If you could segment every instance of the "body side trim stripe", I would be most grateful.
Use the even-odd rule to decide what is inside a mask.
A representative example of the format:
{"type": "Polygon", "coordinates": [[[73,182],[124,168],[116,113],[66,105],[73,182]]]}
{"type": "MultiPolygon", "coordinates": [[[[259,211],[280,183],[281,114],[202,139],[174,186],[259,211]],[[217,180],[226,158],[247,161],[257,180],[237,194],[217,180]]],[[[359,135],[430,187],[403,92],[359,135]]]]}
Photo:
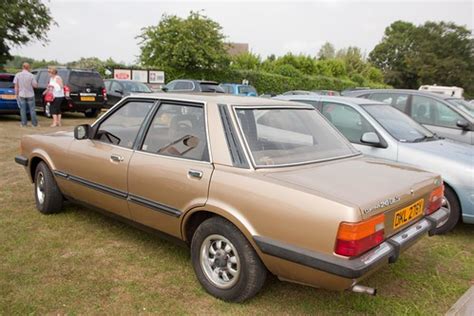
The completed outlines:
{"type": "Polygon", "coordinates": [[[182,213],[180,210],[171,207],[163,204],[159,203],[153,201],[133,194],[129,194],[128,199],[130,201],[135,203],[149,208],[155,211],[162,212],[162,213],[176,217],[180,217],[182,213]]]}

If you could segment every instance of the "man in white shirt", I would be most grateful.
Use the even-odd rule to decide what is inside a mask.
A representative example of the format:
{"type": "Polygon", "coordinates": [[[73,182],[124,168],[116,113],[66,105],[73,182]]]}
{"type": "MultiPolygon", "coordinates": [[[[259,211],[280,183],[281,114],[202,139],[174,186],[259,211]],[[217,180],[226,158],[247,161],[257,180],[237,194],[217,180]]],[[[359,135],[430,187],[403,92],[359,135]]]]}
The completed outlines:
{"type": "Polygon", "coordinates": [[[35,109],[35,100],[34,89],[38,86],[36,80],[34,76],[30,71],[30,65],[24,62],[22,66],[23,70],[15,75],[14,80],[15,88],[15,92],[20,109],[21,121],[21,126],[23,127],[27,126],[27,112],[29,108],[30,118],[31,116],[31,122],[34,127],[38,126],[35,109]]]}

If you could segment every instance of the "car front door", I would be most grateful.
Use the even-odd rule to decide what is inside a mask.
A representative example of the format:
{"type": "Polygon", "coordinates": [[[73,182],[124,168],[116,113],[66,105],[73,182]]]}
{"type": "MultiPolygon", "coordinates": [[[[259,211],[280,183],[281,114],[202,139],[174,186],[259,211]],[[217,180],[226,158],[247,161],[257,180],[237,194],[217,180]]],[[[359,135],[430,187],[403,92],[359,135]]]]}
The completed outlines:
{"type": "Polygon", "coordinates": [[[129,197],[129,205],[133,220],[180,238],[180,217],[185,211],[195,207],[204,205],[207,200],[209,184],[213,169],[208,149],[205,113],[203,106],[198,104],[161,103],[142,142],[130,161],[128,181],[129,197]]]}
{"type": "Polygon", "coordinates": [[[379,158],[387,159],[397,161],[397,155],[396,144],[388,144],[377,131],[375,127],[365,118],[351,106],[334,102],[323,102],[321,110],[322,114],[361,152],[366,155],[373,156],[379,158]],[[372,145],[366,144],[361,141],[362,135],[368,132],[376,133],[380,140],[384,143],[384,147],[377,147],[372,145]]]}
{"type": "Polygon", "coordinates": [[[153,102],[141,101],[129,101],[99,122],[94,128],[96,132],[92,139],[74,140],[68,149],[70,159],[66,163],[66,169],[61,171],[68,180],[65,187],[66,194],[72,198],[102,209],[110,211],[123,217],[130,218],[127,200],[127,177],[128,165],[133,154],[133,145],[146,116],[153,106],[153,102]]]}
{"type": "Polygon", "coordinates": [[[413,119],[422,124],[427,128],[438,135],[458,141],[470,144],[472,143],[473,133],[472,131],[464,130],[456,125],[458,121],[465,121],[465,119],[459,114],[442,102],[429,97],[414,95],[412,98],[410,110],[409,114],[413,119]]]}

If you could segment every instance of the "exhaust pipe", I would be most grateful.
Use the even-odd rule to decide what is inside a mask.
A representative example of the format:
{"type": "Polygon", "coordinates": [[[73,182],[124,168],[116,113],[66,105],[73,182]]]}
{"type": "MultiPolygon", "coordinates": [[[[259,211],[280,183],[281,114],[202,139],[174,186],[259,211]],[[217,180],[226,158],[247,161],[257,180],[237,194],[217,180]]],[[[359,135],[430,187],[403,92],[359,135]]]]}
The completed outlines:
{"type": "Polygon", "coordinates": [[[367,294],[374,296],[376,296],[377,290],[374,288],[369,287],[360,285],[354,285],[351,289],[353,292],[367,294]]]}

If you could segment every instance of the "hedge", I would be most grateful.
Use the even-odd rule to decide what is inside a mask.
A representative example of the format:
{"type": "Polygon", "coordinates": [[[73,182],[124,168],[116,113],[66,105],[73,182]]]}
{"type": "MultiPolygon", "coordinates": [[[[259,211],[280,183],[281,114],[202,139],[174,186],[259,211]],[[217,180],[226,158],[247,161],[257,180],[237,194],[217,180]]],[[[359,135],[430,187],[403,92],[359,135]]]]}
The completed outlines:
{"type": "MultiPolygon", "coordinates": [[[[348,88],[352,88],[360,86],[360,84],[348,79],[344,79],[322,76],[315,76],[303,75],[290,77],[261,71],[251,70],[241,70],[229,69],[222,72],[217,72],[205,79],[221,82],[240,83],[243,79],[248,80],[250,84],[256,88],[259,94],[268,93],[278,94],[291,90],[330,90],[341,91],[348,88]]],[[[378,83],[364,82],[364,86],[372,88],[383,88],[388,86],[378,83]]]]}

